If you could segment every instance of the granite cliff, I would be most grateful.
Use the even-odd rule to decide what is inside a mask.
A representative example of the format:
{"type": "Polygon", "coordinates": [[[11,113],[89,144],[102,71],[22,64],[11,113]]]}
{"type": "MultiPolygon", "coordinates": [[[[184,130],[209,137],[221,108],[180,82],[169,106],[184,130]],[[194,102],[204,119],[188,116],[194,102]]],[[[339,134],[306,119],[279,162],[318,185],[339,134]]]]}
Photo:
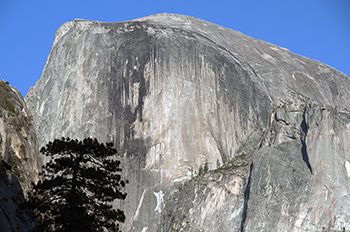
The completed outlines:
{"type": "Polygon", "coordinates": [[[42,169],[42,159],[39,152],[37,138],[32,123],[32,118],[27,108],[21,93],[7,82],[1,80],[0,83],[0,230],[5,232],[10,231],[18,232],[23,231],[27,231],[34,226],[26,215],[16,211],[19,205],[30,190],[32,182],[36,183],[39,179],[39,173],[42,169]]]}
{"type": "Polygon", "coordinates": [[[171,14],[161,14],[125,22],[109,23],[81,20],[66,23],[58,29],[52,49],[41,77],[25,98],[28,108],[32,112],[40,146],[55,138],[66,136],[73,138],[96,137],[102,142],[114,142],[122,160],[124,177],[130,181],[125,190],[128,194],[126,201],[114,203],[125,210],[127,219],[124,225],[124,231],[274,231],[283,229],[287,231],[350,230],[350,152],[347,141],[350,125],[350,80],[346,75],[324,64],[292,53],[286,49],[246,36],[239,32],[191,17],[171,14]],[[205,165],[209,170],[203,175],[198,175],[205,165]]]}

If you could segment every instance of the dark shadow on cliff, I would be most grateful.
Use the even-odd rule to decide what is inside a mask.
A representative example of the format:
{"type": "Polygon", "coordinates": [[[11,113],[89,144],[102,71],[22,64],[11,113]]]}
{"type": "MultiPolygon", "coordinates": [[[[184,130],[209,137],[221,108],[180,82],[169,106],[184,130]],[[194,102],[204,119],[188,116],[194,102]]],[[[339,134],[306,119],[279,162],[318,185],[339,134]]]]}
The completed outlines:
{"type": "Polygon", "coordinates": [[[310,163],[307,151],[306,138],[308,131],[308,126],[306,122],[305,113],[306,110],[304,110],[303,117],[303,119],[301,123],[301,127],[302,131],[304,134],[305,135],[301,136],[301,141],[302,147],[301,149],[303,160],[306,164],[312,175],[313,173],[312,168],[310,163]]]}
{"type": "Polygon", "coordinates": [[[244,230],[244,224],[247,216],[248,200],[249,202],[250,193],[250,189],[251,179],[252,169],[254,165],[253,162],[252,162],[250,166],[250,171],[247,185],[244,197],[244,201],[242,217],[241,226],[241,232],[245,231],[244,230]]]}

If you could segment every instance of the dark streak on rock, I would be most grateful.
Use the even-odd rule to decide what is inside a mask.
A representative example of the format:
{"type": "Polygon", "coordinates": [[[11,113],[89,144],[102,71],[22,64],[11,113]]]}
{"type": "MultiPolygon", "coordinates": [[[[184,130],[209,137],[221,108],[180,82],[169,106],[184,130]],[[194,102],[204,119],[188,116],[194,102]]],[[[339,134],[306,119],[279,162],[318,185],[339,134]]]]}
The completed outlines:
{"type": "Polygon", "coordinates": [[[144,159],[148,150],[146,142],[147,138],[134,138],[135,133],[133,124],[136,120],[143,121],[142,112],[143,110],[144,98],[147,94],[147,89],[148,85],[144,77],[144,69],[150,58],[149,55],[152,43],[144,28],[139,27],[132,31],[132,33],[126,33],[120,36],[116,31],[113,37],[116,37],[116,51],[112,52],[110,60],[111,71],[107,74],[112,81],[106,83],[111,83],[108,87],[109,111],[114,113],[111,120],[114,120],[117,125],[116,127],[123,133],[116,131],[114,141],[120,153],[126,152],[128,157],[141,156],[144,164],[144,159]],[[137,101],[138,105],[134,108],[128,104],[129,97],[133,89],[129,89],[136,83],[139,83],[139,95],[137,101]]]}
{"type": "Polygon", "coordinates": [[[252,169],[254,165],[253,162],[252,162],[250,166],[250,171],[247,186],[245,191],[244,200],[243,211],[242,215],[241,228],[241,232],[245,231],[244,230],[244,224],[246,220],[248,207],[248,203],[250,195],[250,191],[251,179],[252,169]]]}
{"type": "Polygon", "coordinates": [[[313,173],[312,168],[310,163],[307,151],[306,138],[308,131],[308,126],[306,122],[306,116],[305,118],[306,108],[303,113],[303,119],[301,123],[301,127],[303,134],[300,139],[302,145],[301,150],[303,158],[304,163],[305,162],[311,173],[312,175],[313,173]]]}

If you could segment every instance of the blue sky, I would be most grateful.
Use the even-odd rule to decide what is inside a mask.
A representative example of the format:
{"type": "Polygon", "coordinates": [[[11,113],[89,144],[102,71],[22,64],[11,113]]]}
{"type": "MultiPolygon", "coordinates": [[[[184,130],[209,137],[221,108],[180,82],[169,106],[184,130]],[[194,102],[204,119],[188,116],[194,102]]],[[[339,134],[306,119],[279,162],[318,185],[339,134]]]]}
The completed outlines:
{"type": "Polygon", "coordinates": [[[293,52],[325,63],[341,71],[350,76],[350,0],[231,0],[223,1],[217,0],[213,1],[201,0],[125,0],[121,1],[117,0],[68,0],[0,0],[0,78],[9,81],[11,85],[19,89],[24,96],[40,77],[53,43],[56,30],[64,23],[79,18],[102,21],[116,22],[129,20],[159,13],[174,13],[192,16],[224,26],[241,32],[247,35],[287,48],[293,52]]]}

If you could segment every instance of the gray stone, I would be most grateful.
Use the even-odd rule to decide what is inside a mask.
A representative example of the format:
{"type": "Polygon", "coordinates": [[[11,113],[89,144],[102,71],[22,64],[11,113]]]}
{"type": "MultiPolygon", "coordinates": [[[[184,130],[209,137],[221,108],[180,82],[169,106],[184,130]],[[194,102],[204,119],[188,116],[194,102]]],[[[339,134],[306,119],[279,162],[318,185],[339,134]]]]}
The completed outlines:
{"type": "Polygon", "coordinates": [[[39,174],[42,169],[42,159],[38,149],[38,141],[32,124],[32,120],[23,98],[18,90],[3,81],[0,81],[0,231],[26,232],[33,228],[33,224],[26,214],[17,211],[18,205],[24,201],[24,198],[30,190],[32,183],[37,183],[39,179],[39,174]]]}
{"type": "Polygon", "coordinates": [[[247,202],[249,193],[250,179],[249,175],[253,167],[252,163],[256,152],[260,149],[263,138],[263,130],[258,130],[253,132],[238,150],[236,156],[229,162],[222,166],[203,175],[196,176],[179,187],[179,190],[174,192],[167,200],[165,208],[165,212],[162,217],[163,226],[158,228],[159,231],[241,231],[243,224],[244,218],[246,218],[247,202]]]}
{"type": "MultiPolygon", "coordinates": [[[[127,220],[123,226],[126,231],[155,231],[160,228],[174,228],[164,222],[166,203],[183,183],[190,180],[192,203],[180,210],[187,214],[192,210],[201,209],[214,200],[229,199],[233,193],[224,194],[223,187],[238,178],[231,169],[223,176],[209,173],[204,176],[214,179],[215,184],[207,181],[207,187],[196,185],[191,179],[207,161],[210,170],[216,169],[218,164],[228,166],[239,154],[239,150],[255,131],[265,131],[263,143],[252,155],[244,172],[239,193],[230,210],[224,205],[206,212],[208,222],[200,221],[200,214],[190,214],[197,227],[175,224],[180,228],[204,229],[233,216],[234,220],[216,229],[233,228],[237,231],[255,229],[267,230],[284,226],[293,230],[306,230],[325,227],[338,229],[346,225],[348,203],[346,198],[347,188],[341,188],[335,196],[344,207],[332,210],[331,218],[326,216],[330,197],[321,202],[323,188],[316,184],[316,175],[336,179],[346,187],[349,183],[348,177],[339,177],[350,163],[344,154],[348,151],[344,141],[337,143],[347,128],[339,119],[331,129],[341,134],[325,144],[318,125],[330,126],[328,116],[317,113],[320,109],[307,105],[312,103],[320,107],[334,108],[333,114],[347,115],[345,108],[350,109],[350,81],[347,76],[322,63],[292,53],[286,49],[258,40],[229,29],[191,17],[171,14],[162,14],[126,22],[110,23],[81,20],[66,23],[57,31],[54,43],[42,75],[35,87],[31,88],[25,99],[33,116],[40,147],[53,139],[65,136],[81,139],[89,136],[98,138],[100,142],[114,142],[122,160],[124,178],[130,181],[125,190],[128,194],[125,202],[116,202],[116,206],[125,209],[127,220]],[[332,170],[342,164],[342,169],[336,172],[317,168],[321,159],[332,170]],[[312,194],[318,194],[322,207],[316,210],[315,202],[312,194]],[[265,215],[266,210],[272,211],[278,218],[265,215]],[[208,192],[209,196],[195,194],[200,190],[208,192]],[[317,217],[321,222],[312,227],[317,217]],[[262,179],[267,174],[271,179],[262,179]],[[333,159],[340,163],[329,162],[333,159]],[[316,150],[324,145],[323,150],[316,150]],[[259,202],[253,207],[252,202],[259,202]]],[[[168,209],[176,207],[173,203],[168,209]]]]}
{"type": "Polygon", "coordinates": [[[350,228],[350,215],[349,174],[346,165],[350,158],[350,150],[347,142],[350,128],[350,112],[345,110],[337,110],[331,107],[326,107],[311,103],[306,104],[304,108],[284,106],[276,109],[272,115],[268,128],[269,133],[265,140],[265,145],[259,151],[255,157],[254,164],[251,175],[250,195],[247,209],[247,218],[245,222],[245,231],[339,231],[350,228]]]}

